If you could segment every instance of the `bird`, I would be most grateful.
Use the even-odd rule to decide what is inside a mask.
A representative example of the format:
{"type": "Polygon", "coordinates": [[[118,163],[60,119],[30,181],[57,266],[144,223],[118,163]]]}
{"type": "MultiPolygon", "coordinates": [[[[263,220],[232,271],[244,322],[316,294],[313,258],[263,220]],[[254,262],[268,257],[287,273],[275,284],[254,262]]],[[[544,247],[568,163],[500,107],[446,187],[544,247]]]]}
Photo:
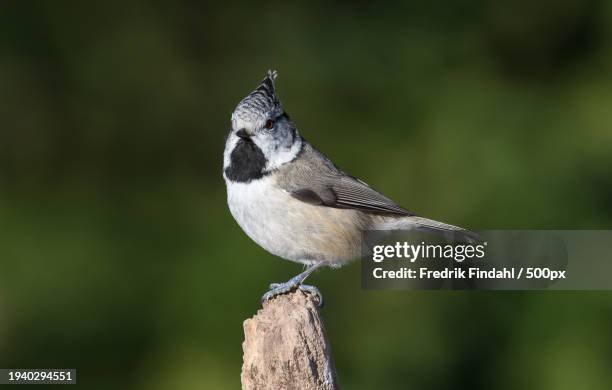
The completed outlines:
{"type": "Polygon", "coordinates": [[[304,138],[278,98],[275,86],[277,72],[270,70],[256,88],[238,103],[231,115],[231,128],[227,136],[223,156],[223,175],[227,191],[227,202],[231,214],[240,227],[253,241],[273,255],[305,265],[304,271],[283,283],[272,283],[269,290],[262,297],[262,303],[282,294],[298,289],[311,294],[320,306],[323,302],[322,296],[316,287],[304,284],[307,277],[321,267],[337,268],[362,255],[362,232],[369,230],[417,230],[445,235],[452,234],[460,240],[472,242],[478,238],[478,234],[465,229],[419,216],[405,209],[361,180],[341,170],[326,156],[304,138]]]}

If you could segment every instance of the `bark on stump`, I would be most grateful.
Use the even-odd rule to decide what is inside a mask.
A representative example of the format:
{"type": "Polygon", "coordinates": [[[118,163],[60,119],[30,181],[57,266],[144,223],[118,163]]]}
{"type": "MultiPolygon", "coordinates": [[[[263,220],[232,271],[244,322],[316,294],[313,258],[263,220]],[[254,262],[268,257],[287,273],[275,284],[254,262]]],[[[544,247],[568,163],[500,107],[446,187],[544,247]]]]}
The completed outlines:
{"type": "Polygon", "coordinates": [[[334,390],[338,388],[335,370],[329,345],[317,307],[311,296],[299,290],[286,294],[280,295],[265,303],[254,317],[243,322],[245,340],[243,344],[243,362],[241,378],[243,390],[284,389],[317,390],[334,390]]]}

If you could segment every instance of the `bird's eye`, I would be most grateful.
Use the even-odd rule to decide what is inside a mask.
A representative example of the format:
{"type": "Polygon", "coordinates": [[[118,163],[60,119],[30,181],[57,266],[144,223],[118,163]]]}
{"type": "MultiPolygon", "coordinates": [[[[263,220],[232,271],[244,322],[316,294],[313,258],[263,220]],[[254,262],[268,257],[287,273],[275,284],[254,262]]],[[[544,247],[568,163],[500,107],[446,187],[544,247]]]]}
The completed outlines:
{"type": "Polygon", "coordinates": [[[268,119],[265,124],[265,128],[268,129],[272,129],[274,125],[274,121],[270,119],[268,119]]]}

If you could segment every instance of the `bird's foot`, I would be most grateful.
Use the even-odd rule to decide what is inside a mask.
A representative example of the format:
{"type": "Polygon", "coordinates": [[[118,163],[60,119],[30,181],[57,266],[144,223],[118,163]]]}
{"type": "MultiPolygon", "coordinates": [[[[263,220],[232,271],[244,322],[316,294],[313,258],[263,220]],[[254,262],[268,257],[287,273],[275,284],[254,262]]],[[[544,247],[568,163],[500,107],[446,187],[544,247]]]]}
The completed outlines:
{"type": "Polygon", "coordinates": [[[282,283],[274,283],[270,284],[270,290],[262,296],[262,303],[271,299],[278,295],[284,294],[289,292],[295,289],[298,289],[314,296],[317,307],[323,307],[323,298],[321,294],[318,289],[314,286],[302,284],[297,282],[293,280],[289,280],[288,282],[282,283]]]}

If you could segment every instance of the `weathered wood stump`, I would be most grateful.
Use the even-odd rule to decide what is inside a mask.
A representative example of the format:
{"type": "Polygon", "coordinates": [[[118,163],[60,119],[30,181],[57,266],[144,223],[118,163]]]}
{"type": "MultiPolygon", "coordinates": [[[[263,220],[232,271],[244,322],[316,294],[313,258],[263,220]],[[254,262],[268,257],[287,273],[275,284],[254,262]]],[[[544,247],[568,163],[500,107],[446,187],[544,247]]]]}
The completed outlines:
{"type": "Polygon", "coordinates": [[[330,349],[318,309],[311,296],[298,290],[287,294],[280,295],[265,303],[253,318],[244,321],[245,340],[243,344],[243,362],[241,378],[243,390],[253,390],[274,389],[327,390],[338,389],[336,374],[330,349]]]}

